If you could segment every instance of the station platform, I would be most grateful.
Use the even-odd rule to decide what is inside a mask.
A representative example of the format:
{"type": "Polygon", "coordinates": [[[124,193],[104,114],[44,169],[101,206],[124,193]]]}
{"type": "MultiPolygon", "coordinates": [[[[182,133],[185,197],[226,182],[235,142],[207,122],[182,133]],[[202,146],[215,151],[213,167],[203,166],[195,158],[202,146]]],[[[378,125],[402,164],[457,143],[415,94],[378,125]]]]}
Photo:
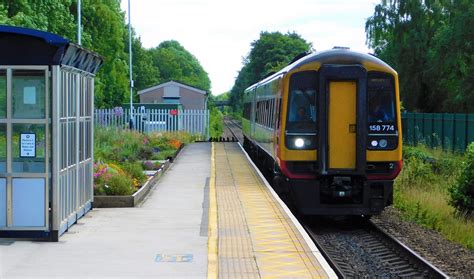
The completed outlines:
{"type": "Polygon", "coordinates": [[[260,176],[237,143],[195,143],[185,147],[168,170],[155,185],[143,203],[134,208],[95,208],[75,224],[56,243],[32,241],[21,239],[0,239],[0,278],[205,278],[337,278],[334,273],[314,246],[286,207],[260,176]]]}
{"type": "Polygon", "coordinates": [[[211,173],[210,210],[210,223],[209,276],[216,272],[219,278],[338,278],[288,209],[277,196],[237,143],[214,143],[211,173]],[[213,207],[217,207],[217,223],[213,223],[213,207]],[[214,190],[216,199],[212,201],[214,190]],[[217,259],[214,264],[211,259],[217,259]],[[216,233],[218,238],[214,239],[216,233]]]}

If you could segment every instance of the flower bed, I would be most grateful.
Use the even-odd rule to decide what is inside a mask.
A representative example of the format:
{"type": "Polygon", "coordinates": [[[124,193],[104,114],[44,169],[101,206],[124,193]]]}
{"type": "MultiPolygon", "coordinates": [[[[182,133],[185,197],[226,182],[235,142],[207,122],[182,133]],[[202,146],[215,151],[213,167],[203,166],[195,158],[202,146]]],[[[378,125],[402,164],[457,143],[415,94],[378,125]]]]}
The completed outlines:
{"type": "Polygon", "coordinates": [[[111,128],[101,128],[95,130],[94,155],[96,161],[94,165],[94,196],[131,196],[139,190],[144,185],[148,178],[145,170],[161,170],[167,158],[171,162],[184,143],[192,142],[193,137],[186,133],[154,133],[146,135],[134,131],[111,128]]]}
{"type": "Polygon", "coordinates": [[[94,207],[99,208],[107,208],[130,207],[134,207],[141,202],[142,202],[153,186],[156,182],[164,173],[168,168],[170,164],[170,160],[165,160],[160,166],[159,170],[154,170],[147,180],[140,189],[131,195],[113,196],[115,195],[98,195],[94,196],[94,207]]]}

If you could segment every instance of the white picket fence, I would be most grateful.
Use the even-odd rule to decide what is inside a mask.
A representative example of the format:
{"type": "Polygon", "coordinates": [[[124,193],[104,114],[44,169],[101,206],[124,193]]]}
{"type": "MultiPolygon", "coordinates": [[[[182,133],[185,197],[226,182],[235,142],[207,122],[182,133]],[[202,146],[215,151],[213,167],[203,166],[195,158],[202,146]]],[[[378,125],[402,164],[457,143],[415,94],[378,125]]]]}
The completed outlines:
{"type": "Polygon", "coordinates": [[[132,109],[132,118],[130,116],[130,109],[122,109],[120,106],[112,109],[96,109],[94,115],[94,121],[96,126],[105,127],[114,127],[128,129],[132,126],[134,130],[145,133],[156,132],[169,132],[184,131],[197,136],[204,140],[209,139],[209,110],[194,110],[160,109],[132,109]],[[131,119],[134,125],[130,125],[131,119]]]}

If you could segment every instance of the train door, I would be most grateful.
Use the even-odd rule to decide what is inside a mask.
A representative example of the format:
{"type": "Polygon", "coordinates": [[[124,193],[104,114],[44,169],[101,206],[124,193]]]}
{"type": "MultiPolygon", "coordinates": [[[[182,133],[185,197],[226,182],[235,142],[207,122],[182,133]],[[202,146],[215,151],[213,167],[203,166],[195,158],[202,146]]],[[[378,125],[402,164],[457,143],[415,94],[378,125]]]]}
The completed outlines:
{"type": "Polygon", "coordinates": [[[256,138],[255,129],[256,131],[257,112],[257,106],[256,93],[256,89],[254,88],[252,89],[251,90],[251,96],[252,104],[251,119],[250,124],[251,122],[250,133],[252,138],[254,139],[256,138]]]}
{"type": "Polygon", "coordinates": [[[323,65],[320,72],[320,104],[326,104],[321,106],[319,118],[319,125],[322,131],[319,141],[318,161],[320,162],[320,167],[322,175],[354,175],[363,174],[366,162],[366,93],[366,73],[365,69],[357,65],[323,65]]]}
{"type": "Polygon", "coordinates": [[[328,118],[328,164],[330,169],[355,169],[356,165],[356,84],[354,79],[349,81],[329,81],[328,90],[329,105],[328,118]]]}

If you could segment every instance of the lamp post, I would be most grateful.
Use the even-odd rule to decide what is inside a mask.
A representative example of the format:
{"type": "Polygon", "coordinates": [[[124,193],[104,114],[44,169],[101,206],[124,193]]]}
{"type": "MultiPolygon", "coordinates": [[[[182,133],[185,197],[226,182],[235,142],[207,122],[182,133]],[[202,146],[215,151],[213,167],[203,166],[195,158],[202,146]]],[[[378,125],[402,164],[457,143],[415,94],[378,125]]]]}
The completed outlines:
{"type": "Polygon", "coordinates": [[[81,0],[78,0],[77,5],[77,17],[78,21],[77,26],[77,40],[79,45],[81,45],[81,34],[82,30],[81,25],[81,0]]]}
{"type": "Polygon", "coordinates": [[[132,43],[131,22],[131,8],[130,1],[132,0],[128,0],[128,19],[129,39],[129,60],[130,88],[130,118],[129,123],[130,129],[134,129],[133,110],[133,89],[134,85],[132,71],[132,43]]]}

